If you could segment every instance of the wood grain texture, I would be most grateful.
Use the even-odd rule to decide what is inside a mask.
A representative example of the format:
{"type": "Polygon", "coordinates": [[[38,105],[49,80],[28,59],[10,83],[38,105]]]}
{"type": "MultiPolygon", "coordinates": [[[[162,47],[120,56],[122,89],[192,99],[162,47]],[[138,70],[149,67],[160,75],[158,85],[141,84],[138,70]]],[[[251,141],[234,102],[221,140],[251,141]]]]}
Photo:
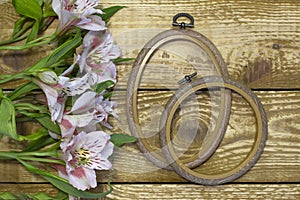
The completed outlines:
{"type": "Polygon", "coordinates": [[[212,187],[206,187],[197,185],[189,184],[146,184],[148,185],[140,184],[127,185],[113,185],[114,192],[107,196],[104,200],[115,199],[120,199],[124,200],[128,199],[176,199],[180,200],[207,199],[256,199],[271,199],[273,200],[278,199],[282,199],[297,200],[300,196],[300,189],[298,184],[288,185],[280,185],[274,184],[274,185],[252,184],[254,185],[248,184],[242,185],[238,184],[234,185],[228,185],[212,187]]]}
{"type": "MultiPolygon", "coordinates": [[[[267,114],[269,131],[266,147],[262,156],[252,170],[238,180],[238,182],[300,182],[300,134],[300,120],[300,92],[289,91],[257,91],[256,93],[262,102],[267,114]]],[[[251,115],[251,111],[243,101],[236,95],[234,95],[232,113],[227,132],[223,142],[217,153],[208,164],[203,166],[200,170],[208,170],[212,173],[216,170],[222,170],[227,167],[231,167],[246,154],[251,144],[251,139],[255,130],[252,129],[253,118],[251,115]],[[246,129],[249,133],[245,134],[246,129]],[[225,166],[222,164],[226,162],[225,166]]],[[[112,157],[114,169],[112,171],[99,173],[99,181],[105,181],[108,179],[118,182],[180,182],[185,181],[173,172],[159,169],[150,163],[140,152],[134,144],[117,149],[112,157]]],[[[143,131],[150,133],[155,133],[156,128],[158,128],[159,114],[161,107],[168,99],[172,93],[166,91],[156,92],[143,91],[139,96],[142,106],[140,107],[141,119],[144,123],[143,131]],[[149,112],[149,110],[159,108],[154,112],[149,112]]],[[[31,175],[23,169],[23,167],[15,163],[0,163],[0,172],[1,181],[6,182],[30,182],[43,181],[43,179],[31,175]],[[8,170],[12,168],[16,169],[16,171],[8,170]]],[[[111,120],[111,124],[114,126],[114,130],[106,130],[115,133],[122,133],[129,134],[124,109],[124,91],[117,91],[113,99],[119,102],[117,113],[121,116],[119,121],[111,120]]],[[[6,150],[10,148],[17,148],[13,142],[4,140],[0,147],[6,150]]]]}
{"type": "MultiPolygon", "coordinates": [[[[114,170],[107,172],[99,172],[98,181],[105,184],[108,179],[114,182],[114,192],[104,199],[300,199],[300,193],[300,113],[300,53],[300,1],[292,0],[254,0],[250,2],[246,0],[167,0],[163,1],[151,0],[101,0],[104,7],[119,5],[128,6],[113,17],[110,23],[110,29],[116,42],[122,49],[124,57],[136,57],[145,44],[155,35],[160,32],[171,28],[171,20],[174,15],[180,12],[189,12],[195,19],[195,31],[201,32],[215,44],[221,53],[228,67],[230,77],[241,82],[254,89],[260,99],[267,113],[269,133],[266,147],[262,156],[253,169],[234,183],[215,187],[205,187],[188,183],[174,172],[159,169],[146,160],[134,144],[125,146],[116,150],[112,159],[114,170]]],[[[148,134],[155,134],[161,112],[165,103],[172,94],[168,89],[177,88],[176,81],[185,75],[193,71],[193,66],[198,64],[199,56],[196,52],[183,56],[180,52],[180,44],[174,50],[170,47],[156,53],[143,77],[142,89],[156,89],[152,91],[145,90],[140,92],[139,99],[140,118],[143,123],[144,129],[148,134]]],[[[234,96],[233,113],[228,132],[217,153],[208,164],[204,165],[200,170],[207,170],[212,173],[234,165],[237,160],[245,155],[253,135],[245,135],[244,132],[252,131],[253,118],[251,112],[239,97],[234,96]]],[[[19,163],[8,161],[0,162],[0,193],[5,191],[16,192],[34,193],[42,191],[53,194],[57,191],[46,183],[42,178],[28,173],[19,163]]],[[[52,47],[44,47],[21,52],[0,51],[0,73],[15,73],[34,63],[40,58],[48,54],[52,47]]],[[[118,65],[118,82],[113,100],[119,103],[118,112],[120,120],[110,120],[114,128],[107,132],[129,134],[125,113],[125,96],[127,83],[132,64],[129,63],[118,65]]],[[[0,40],[7,39],[12,31],[14,22],[18,17],[13,8],[10,0],[1,0],[0,5],[0,40]]],[[[0,150],[8,150],[21,148],[14,142],[4,138],[0,143],[0,150]]],[[[210,107],[204,101],[200,104],[204,114],[201,119],[208,119],[210,107]]],[[[19,130],[31,131],[31,125],[20,125],[19,130]]],[[[17,86],[21,82],[17,82],[3,86],[9,89],[17,86]]],[[[50,29],[48,33],[54,32],[55,24],[50,29]]]]}
{"type": "MultiPolygon", "coordinates": [[[[125,56],[131,56],[135,57],[138,50],[155,34],[161,31],[171,28],[171,20],[174,15],[179,12],[189,12],[195,19],[195,26],[194,30],[201,32],[206,36],[217,46],[224,58],[228,66],[230,76],[243,82],[254,88],[299,88],[300,83],[299,78],[299,46],[300,10],[299,1],[278,0],[268,1],[253,1],[250,5],[248,1],[221,1],[223,0],[211,1],[157,1],[132,1],[121,4],[129,6],[114,17],[111,23],[111,30],[115,36],[115,40],[121,45],[125,56]],[[292,81],[294,84],[286,84],[286,80],[292,81]]],[[[107,6],[120,2],[117,0],[107,3],[107,6]]],[[[158,78],[152,75],[151,79],[158,78]]],[[[164,58],[161,62],[168,59],[164,58]]]]}
{"type": "MultiPolygon", "coordinates": [[[[182,1],[169,0],[165,1],[137,0],[125,1],[115,0],[113,1],[103,1],[104,8],[115,5],[123,5],[128,7],[116,14],[110,22],[110,29],[114,36],[115,41],[122,47],[124,57],[136,57],[138,53],[146,42],[150,40],[154,35],[160,32],[171,28],[171,20],[174,15],[179,12],[189,12],[195,19],[196,25],[194,30],[200,32],[206,36],[218,47],[228,66],[230,76],[243,82],[254,88],[300,88],[299,54],[300,34],[300,2],[291,0],[255,1],[250,4],[246,1],[225,1],[221,0],[213,1],[204,0],[198,1],[182,1]],[[287,84],[287,80],[291,81],[294,84],[287,84]]],[[[1,39],[7,38],[12,29],[14,21],[17,17],[10,3],[0,3],[0,10],[8,10],[8,12],[3,14],[4,18],[0,21],[1,39]]],[[[21,55],[15,59],[8,53],[1,53],[0,72],[15,72],[14,67],[16,63],[20,63],[21,55]]],[[[132,65],[122,65],[118,68],[120,79],[119,85],[126,88],[127,76],[132,65]]],[[[157,68],[149,69],[151,73],[145,77],[145,81],[144,86],[150,86],[153,81],[158,82],[161,78],[166,79],[166,77],[157,76],[157,68]]],[[[35,61],[39,51],[40,56],[45,55],[48,49],[39,49],[32,53],[32,59],[28,55],[26,62],[24,62],[29,64],[35,61]]],[[[168,62],[172,62],[172,56],[168,51],[160,56],[160,63],[168,62]]],[[[187,59],[197,60],[197,55],[193,55],[187,59]]],[[[177,69],[183,75],[187,74],[181,69],[177,69]]],[[[48,32],[53,32],[55,27],[54,25],[48,32]]],[[[165,74],[171,74],[166,68],[165,74]]]]}
{"type": "MultiPolygon", "coordinates": [[[[221,200],[222,199],[251,199],[255,200],[259,199],[278,200],[297,200],[300,196],[300,184],[274,184],[270,185],[262,184],[240,184],[216,186],[210,186],[208,187],[191,184],[116,184],[112,184],[114,191],[102,200],[118,200],[151,199],[156,199],[160,200],[165,199],[191,200],[202,199],[204,200],[209,199],[221,200]]],[[[34,194],[41,192],[44,192],[49,195],[55,196],[57,190],[48,184],[1,184],[0,193],[5,192],[11,192],[17,194],[21,193],[34,194]]],[[[100,184],[96,190],[102,190],[108,187],[100,184]]]]}

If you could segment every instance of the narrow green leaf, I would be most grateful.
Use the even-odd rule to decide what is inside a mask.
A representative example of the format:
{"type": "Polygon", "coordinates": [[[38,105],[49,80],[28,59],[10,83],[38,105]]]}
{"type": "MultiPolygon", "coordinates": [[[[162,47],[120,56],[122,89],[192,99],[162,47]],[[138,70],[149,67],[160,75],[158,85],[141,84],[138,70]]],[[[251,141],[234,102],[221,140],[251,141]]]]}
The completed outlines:
{"type": "Polygon", "coordinates": [[[111,137],[110,141],[116,146],[119,147],[125,144],[130,143],[136,142],[138,140],[135,137],[123,134],[112,134],[111,137]]]}
{"type": "Polygon", "coordinates": [[[0,200],[13,200],[17,199],[17,197],[8,192],[3,192],[5,193],[0,194],[0,200]]]}
{"type": "Polygon", "coordinates": [[[23,151],[28,152],[36,151],[53,144],[57,142],[57,141],[52,138],[48,135],[44,135],[46,136],[42,136],[42,137],[35,140],[33,140],[27,145],[25,150],[23,151]]]}
{"type": "Polygon", "coordinates": [[[48,134],[48,130],[45,128],[43,127],[41,128],[36,132],[32,134],[24,136],[22,135],[19,136],[20,141],[21,140],[26,140],[30,141],[37,140],[43,137],[43,136],[47,136],[48,134]]]}
{"type": "Polygon", "coordinates": [[[39,30],[39,22],[37,21],[35,21],[33,25],[30,33],[28,37],[27,38],[26,43],[27,43],[37,38],[39,30]]]}
{"type": "Polygon", "coordinates": [[[25,83],[25,84],[20,86],[13,91],[8,94],[7,97],[11,99],[12,101],[17,99],[22,96],[22,95],[27,94],[33,90],[36,89],[40,88],[36,85],[36,84],[32,82],[27,82],[29,83],[25,83]]]}
{"type": "Polygon", "coordinates": [[[120,63],[124,62],[133,61],[136,59],[134,58],[116,58],[118,59],[114,59],[113,62],[116,63],[120,63]]]}
{"type": "Polygon", "coordinates": [[[124,6],[114,6],[110,7],[102,9],[102,11],[105,13],[101,15],[102,19],[107,22],[107,20],[108,22],[110,18],[120,10],[127,7],[124,6]]]}
{"type": "Polygon", "coordinates": [[[113,191],[113,189],[110,185],[110,189],[108,191],[101,193],[93,193],[86,191],[80,191],[76,189],[70,184],[60,180],[56,179],[52,177],[45,176],[43,177],[53,185],[62,191],[76,197],[91,199],[96,199],[105,197],[113,191]]]}
{"type": "Polygon", "coordinates": [[[78,30],[74,38],[70,40],[67,41],[54,50],[47,61],[46,66],[49,66],[54,64],[61,60],[63,58],[71,51],[73,50],[81,44],[82,38],[80,32],[80,30],[78,30]]]}
{"type": "Polygon", "coordinates": [[[25,110],[38,112],[38,114],[44,113],[48,113],[48,107],[46,106],[40,105],[36,105],[29,103],[15,103],[14,106],[17,112],[19,111],[17,110],[23,111],[25,110]]]}
{"type": "Polygon", "coordinates": [[[22,29],[27,20],[27,17],[22,17],[16,21],[14,25],[14,29],[12,35],[13,38],[15,38],[16,34],[18,34],[22,29]]]}
{"type": "Polygon", "coordinates": [[[18,136],[16,130],[15,111],[15,109],[12,102],[6,97],[2,99],[0,107],[0,136],[5,135],[9,137],[17,140],[18,138],[18,136]]]}
{"type": "Polygon", "coordinates": [[[34,19],[39,22],[42,17],[42,9],[38,2],[35,0],[12,0],[12,3],[16,11],[20,14],[27,17],[34,19]]]}
{"type": "Polygon", "coordinates": [[[100,93],[108,88],[109,88],[114,85],[114,82],[109,80],[108,81],[102,82],[96,85],[94,89],[95,92],[100,93]]]}
{"type": "Polygon", "coordinates": [[[44,114],[40,117],[35,118],[39,123],[47,129],[55,133],[59,134],[61,133],[60,129],[58,125],[52,121],[50,115],[46,114],[44,114]]]}
{"type": "Polygon", "coordinates": [[[101,193],[93,193],[86,191],[80,191],[73,187],[67,180],[57,176],[51,173],[41,170],[26,162],[22,160],[18,159],[17,159],[28,171],[33,173],[38,174],[42,176],[53,185],[62,191],[73,196],[83,198],[93,199],[105,197],[107,195],[112,192],[113,189],[110,185],[110,189],[108,191],[101,193]]]}

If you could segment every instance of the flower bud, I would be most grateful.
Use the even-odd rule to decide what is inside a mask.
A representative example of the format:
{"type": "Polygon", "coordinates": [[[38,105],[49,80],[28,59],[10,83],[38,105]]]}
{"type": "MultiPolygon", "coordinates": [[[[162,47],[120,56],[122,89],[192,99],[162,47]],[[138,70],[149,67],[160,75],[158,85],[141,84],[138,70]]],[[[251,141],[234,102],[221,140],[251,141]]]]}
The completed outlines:
{"type": "Polygon", "coordinates": [[[50,85],[56,85],[58,82],[58,77],[54,71],[46,71],[39,73],[38,76],[42,82],[43,82],[50,85]]]}

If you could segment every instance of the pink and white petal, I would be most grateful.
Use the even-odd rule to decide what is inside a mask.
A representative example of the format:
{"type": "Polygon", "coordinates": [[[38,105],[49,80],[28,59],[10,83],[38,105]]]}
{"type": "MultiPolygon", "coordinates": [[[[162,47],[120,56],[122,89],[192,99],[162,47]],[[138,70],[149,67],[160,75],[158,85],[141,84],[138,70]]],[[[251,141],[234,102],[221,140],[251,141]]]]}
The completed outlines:
{"type": "Polygon", "coordinates": [[[67,114],[69,113],[78,114],[86,112],[95,107],[95,99],[96,93],[92,91],[87,91],[81,95],[75,102],[72,108],[67,114]]]}
{"type": "Polygon", "coordinates": [[[53,11],[57,14],[59,18],[61,18],[61,14],[62,2],[61,0],[52,0],[52,7],[53,11]]]}
{"type": "Polygon", "coordinates": [[[97,158],[94,158],[89,166],[84,166],[90,169],[103,170],[110,170],[112,167],[112,165],[110,161],[106,159],[103,159],[103,160],[99,157],[95,157],[97,158]]]}
{"type": "Polygon", "coordinates": [[[96,175],[96,174],[94,170],[82,167],[79,167],[75,169],[75,170],[68,173],[69,177],[69,181],[73,186],[79,190],[86,190],[91,188],[95,188],[97,186],[96,175]]]}
{"type": "Polygon", "coordinates": [[[110,139],[110,135],[102,131],[94,131],[96,132],[91,132],[86,135],[86,140],[84,145],[88,150],[97,154],[99,152],[101,152],[109,140],[110,139]]]}
{"type": "Polygon", "coordinates": [[[60,134],[59,136],[58,134],[53,132],[49,130],[48,131],[49,135],[54,139],[56,139],[56,140],[60,138],[60,134]]]}
{"type": "Polygon", "coordinates": [[[53,166],[58,170],[58,172],[59,176],[67,180],[68,180],[68,175],[66,169],[66,167],[62,165],[57,165],[59,164],[53,166]]]}
{"type": "Polygon", "coordinates": [[[36,79],[36,80],[33,81],[42,89],[45,94],[47,98],[47,102],[49,106],[53,107],[56,103],[57,102],[58,94],[57,90],[56,90],[53,85],[52,87],[36,79]]]}
{"type": "Polygon", "coordinates": [[[76,115],[65,115],[64,114],[63,119],[68,121],[73,125],[71,126],[78,127],[82,127],[86,126],[93,120],[94,116],[94,114],[92,113],[84,113],[86,114],[76,115]]]}
{"type": "Polygon", "coordinates": [[[56,121],[60,123],[61,123],[62,118],[65,107],[65,100],[67,99],[58,97],[58,101],[53,107],[49,107],[49,109],[51,113],[51,119],[52,121],[56,121]]]}
{"type": "Polygon", "coordinates": [[[95,15],[91,15],[86,19],[82,19],[76,26],[83,29],[94,31],[102,31],[107,29],[106,25],[105,27],[105,22],[103,21],[101,17],[95,15]]]}
{"type": "Polygon", "coordinates": [[[110,59],[115,59],[121,56],[121,50],[119,46],[115,45],[114,44],[111,50],[108,54],[107,57],[110,59]]]}
{"type": "Polygon", "coordinates": [[[114,144],[113,143],[109,141],[105,146],[106,147],[102,149],[101,154],[101,159],[107,159],[112,155],[114,147],[114,144]]]}
{"type": "Polygon", "coordinates": [[[90,88],[90,85],[88,83],[88,74],[87,74],[82,77],[78,78],[76,78],[72,79],[64,84],[64,93],[65,91],[67,95],[72,96],[78,95],[81,94],[87,90],[91,89],[90,88]]]}
{"type": "Polygon", "coordinates": [[[98,83],[107,81],[108,80],[112,80],[110,81],[116,82],[116,75],[117,73],[115,65],[113,62],[107,62],[109,63],[104,63],[97,65],[91,65],[89,66],[93,69],[91,70],[98,75],[98,83]]]}

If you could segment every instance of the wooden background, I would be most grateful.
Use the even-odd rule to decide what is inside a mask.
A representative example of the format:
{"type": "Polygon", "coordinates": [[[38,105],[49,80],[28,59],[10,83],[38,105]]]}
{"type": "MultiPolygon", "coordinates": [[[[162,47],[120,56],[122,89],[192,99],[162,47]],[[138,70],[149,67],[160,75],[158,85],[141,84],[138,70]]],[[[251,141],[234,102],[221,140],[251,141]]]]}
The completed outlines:
{"type": "MultiPolygon", "coordinates": [[[[300,63],[300,0],[255,0],[251,1],[243,0],[142,0],[101,0],[104,7],[119,5],[128,6],[112,18],[110,28],[116,42],[121,46],[125,57],[135,57],[144,44],[160,31],[170,29],[172,17],[179,12],[187,12],[194,16],[196,24],[194,30],[202,33],[212,41],[220,51],[228,67],[230,77],[239,81],[252,88],[261,100],[266,111],[269,125],[269,134],[265,150],[259,162],[245,175],[232,183],[211,187],[197,185],[186,181],[173,172],[157,168],[145,159],[134,144],[125,146],[120,149],[116,149],[113,158],[113,171],[99,173],[99,191],[106,187],[107,180],[111,180],[115,191],[104,199],[300,199],[300,63]]],[[[41,178],[30,174],[15,162],[6,162],[0,161],[0,193],[6,191],[20,193],[35,193],[43,191],[53,195],[57,190],[41,178]]],[[[234,134],[228,134],[226,142],[220,151],[226,152],[234,149],[234,154],[226,154],[224,162],[216,162],[215,167],[222,169],[223,163],[235,156],[233,160],[238,159],[243,152],[243,145],[239,145],[239,141],[246,137],[243,132],[247,126],[248,112],[242,109],[244,105],[234,98],[232,109],[235,117],[230,121],[230,131],[234,134]],[[244,119],[245,126],[239,128],[239,119],[244,119]],[[234,138],[235,132],[240,135],[234,138]]],[[[161,80],[161,75],[153,72],[142,80],[144,90],[140,92],[141,112],[146,114],[140,116],[141,122],[149,120],[151,104],[160,105],[167,101],[171,93],[157,87],[153,91],[153,84],[161,80]]],[[[49,49],[41,48],[20,52],[12,52],[4,51],[0,52],[0,73],[14,73],[28,66],[42,56],[47,54],[49,49]]],[[[129,133],[124,114],[125,110],[125,101],[126,83],[132,64],[118,65],[118,79],[114,99],[120,104],[117,111],[120,116],[120,121],[112,121],[114,128],[111,132],[129,133]]],[[[0,4],[0,40],[7,38],[12,30],[13,24],[17,17],[9,1],[3,0],[0,4]]],[[[4,138],[0,144],[0,150],[19,149],[18,145],[11,141],[4,138]]],[[[31,126],[25,125],[18,126],[20,131],[31,131],[31,126]]],[[[168,60],[168,55],[160,58],[168,60]]]]}

